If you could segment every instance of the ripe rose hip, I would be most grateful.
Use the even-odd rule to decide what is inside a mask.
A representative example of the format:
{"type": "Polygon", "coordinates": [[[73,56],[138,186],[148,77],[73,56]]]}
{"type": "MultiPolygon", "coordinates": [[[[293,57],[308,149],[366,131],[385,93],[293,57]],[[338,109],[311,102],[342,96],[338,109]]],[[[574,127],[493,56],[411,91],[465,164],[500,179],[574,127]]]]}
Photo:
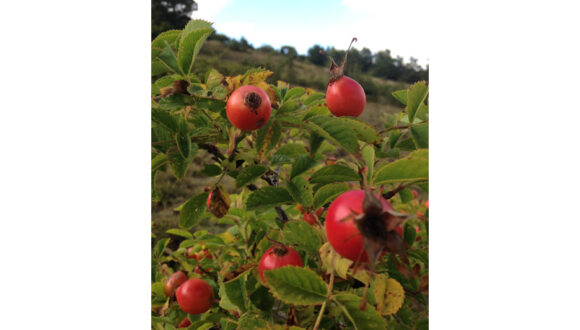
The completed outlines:
{"type": "Polygon", "coordinates": [[[228,119],[232,124],[234,126],[242,130],[255,130],[263,126],[269,119],[271,112],[271,105],[269,97],[265,91],[258,87],[249,85],[238,87],[230,96],[226,105],[226,114],[228,119]]]}
{"type": "Polygon", "coordinates": [[[190,326],[191,324],[190,319],[189,321],[188,317],[186,317],[179,323],[178,328],[186,328],[190,326]]]}
{"type": "Polygon", "coordinates": [[[302,267],[303,263],[301,258],[298,252],[292,248],[281,244],[276,244],[276,245],[268,249],[261,258],[259,262],[259,271],[260,277],[265,284],[266,280],[264,275],[264,271],[276,269],[285,266],[290,265],[302,267]]]}
{"type": "Polygon", "coordinates": [[[170,297],[174,295],[175,291],[181,284],[187,280],[187,278],[186,274],[181,271],[176,271],[178,272],[173,273],[165,283],[164,286],[164,292],[166,296],[170,297]]]}
{"type": "MultiPolygon", "coordinates": [[[[363,200],[365,194],[363,190],[352,190],[344,193],[337,197],[330,205],[327,211],[325,223],[325,228],[328,240],[330,244],[337,253],[346,258],[356,262],[360,255],[360,262],[368,262],[369,260],[367,253],[364,249],[362,235],[359,231],[354,221],[354,217],[358,216],[363,213],[363,200]]],[[[383,211],[393,211],[392,206],[381,196],[376,196],[380,201],[383,211]]]]}
{"type": "Polygon", "coordinates": [[[362,87],[358,82],[347,76],[343,76],[334,81],[329,82],[326,94],[326,102],[329,109],[335,116],[349,116],[358,117],[364,110],[366,103],[366,96],[362,87]]]}
{"type": "Polygon", "coordinates": [[[176,292],[177,301],[181,309],[185,312],[191,314],[200,314],[205,312],[210,309],[214,299],[213,291],[210,285],[203,280],[194,278],[188,280],[179,286],[176,292]]]}
{"type": "Polygon", "coordinates": [[[366,103],[366,95],[361,85],[353,79],[344,75],[344,68],[347,61],[347,56],[353,42],[358,40],[354,37],[346,52],[343,61],[339,67],[331,57],[331,64],[330,70],[331,76],[328,85],[326,95],[326,104],[330,111],[336,116],[349,116],[358,117],[364,110],[366,103]]]}

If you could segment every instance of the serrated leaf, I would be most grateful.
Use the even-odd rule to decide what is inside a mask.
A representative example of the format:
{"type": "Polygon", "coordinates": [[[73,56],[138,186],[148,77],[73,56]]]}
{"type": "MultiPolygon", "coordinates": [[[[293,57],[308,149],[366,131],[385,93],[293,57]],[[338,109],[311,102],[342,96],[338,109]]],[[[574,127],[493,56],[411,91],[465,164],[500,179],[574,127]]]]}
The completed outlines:
{"type": "Polygon", "coordinates": [[[194,236],[188,231],[183,229],[177,228],[167,229],[166,233],[182,237],[191,239],[194,236]]]}
{"type": "Polygon", "coordinates": [[[404,301],[405,295],[404,290],[400,283],[393,278],[389,278],[386,282],[386,288],[384,304],[384,308],[378,311],[383,315],[391,315],[396,313],[402,306],[404,301]]]}
{"type": "Polygon", "coordinates": [[[307,154],[304,145],[295,143],[290,143],[288,144],[284,144],[276,151],[272,157],[272,165],[283,164],[291,163],[291,159],[301,155],[307,154]]]}
{"type": "Polygon", "coordinates": [[[261,188],[251,193],[248,197],[246,202],[246,206],[248,209],[265,208],[274,207],[286,203],[294,201],[286,188],[280,187],[272,187],[270,186],[261,188]]]}
{"type": "Polygon", "coordinates": [[[318,92],[316,92],[309,95],[307,95],[304,99],[303,97],[302,103],[305,105],[310,105],[316,102],[322,101],[324,99],[325,95],[325,94],[318,92]]]}
{"type": "Polygon", "coordinates": [[[258,130],[258,133],[256,139],[256,149],[259,154],[259,158],[265,155],[271,150],[272,150],[279,141],[281,137],[281,128],[280,124],[276,121],[270,121],[266,125],[258,130]]]}
{"type": "Polygon", "coordinates": [[[239,311],[244,312],[246,311],[246,305],[247,297],[246,293],[245,288],[246,279],[248,272],[244,272],[235,278],[229,281],[220,284],[219,294],[222,299],[226,298],[228,302],[235,306],[239,311]]]}
{"type": "Polygon", "coordinates": [[[412,126],[411,126],[410,130],[412,138],[417,148],[428,148],[429,146],[429,127],[428,123],[423,123],[425,124],[420,124],[412,126]]]}
{"type": "Polygon", "coordinates": [[[359,180],[359,176],[357,172],[350,168],[340,165],[331,165],[322,168],[314,173],[311,177],[310,180],[311,183],[329,183],[342,182],[355,181],[359,180]]]}
{"type": "Polygon", "coordinates": [[[374,180],[375,184],[398,183],[406,182],[427,181],[429,172],[428,161],[428,150],[423,149],[412,152],[404,158],[395,161],[381,166],[376,172],[374,180]]]}
{"type": "Polygon", "coordinates": [[[338,276],[344,279],[347,279],[349,267],[352,265],[353,261],[342,257],[332,249],[330,243],[326,242],[320,247],[319,252],[320,257],[324,267],[329,274],[333,266],[333,257],[334,259],[334,270],[338,276]]]}
{"type": "Polygon", "coordinates": [[[314,156],[324,141],[324,137],[323,137],[315,132],[311,132],[309,139],[310,147],[310,153],[311,157],[315,157],[314,156]]]}
{"type": "Polygon", "coordinates": [[[406,109],[408,116],[409,122],[411,123],[413,122],[418,108],[423,103],[426,98],[428,94],[428,87],[424,81],[421,81],[414,84],[408,88],[407,93],[407,105],[406,109]]]}
{"type": "Polygon", "coordinates": [[[166,155],[162,153],[158,153],[160,154],[156,154],[151,161],[151,168],[152,172],[157,170],[163,166],[167,161],[168,160],[167,155],[166,155]]]}
{"type": "Polygon", "coordinates": [[[293,266],[286,266],[263,272],[272,293],[276,298],[288,304],[303,305],[316,305],[321,304],[327,299],[328,289],[326,283],[314,272],[311,270],[293,266]]]}
{"type": "Polygon", "coordinates": [[[213,23],[200,19],[194,19],[189,21],[183,29],[182,38],[189,34],[190,33],[196,30],[205,29],[211,28],[211,27],[213,23]]]}
{"type": "Polygon", "coordinates": [[[213,28],[205,28],[203,29],[194,30],[185,35],[181,38],[177,55],[177,61],[181,70],[184,75],[188,75],[191,71],[193,63],[203,44],[209,35],[214,32],[213,28]]]}
{"type": "Polygon", "coordinates": [[[257,307],[262,310],[271,310],[275,302],[274,298],[272,296],[269,292],[267,288],[263,286],[261,286],[250,295],[250,299],[253,304],[257,307]]]}
{"type": "Polygon", "coordinates": [[[411,137],[406,139],[401,140],[397,143],[396,148],[397,148],[404,151],[412,151],[417,149],[415,144],[411,137]]]}
{"type": "Polygon", "coordinates": [[[392,94],[398,101],[405,105],[407,104],[407,90],[397,90],[399,91],[394,91],[392,94]]]}
{"type": "Polygon", "coordinates": [[[322,116],[329,116],[331,113],[327,106],[324,104],[316,104],[318,105],[311,106],[303,117],[302,120],[307,120],[311,118],[311,117],[322,116]]]}
{"type": "Polygon", "coordinates": [[[285,224],[282,234],[284,238],[288,244],[295,244],[299,249],[303,249],[309,252],[314,254],[317,252],[321,245],[319,236],[313,228],[313,227],[304,221],[291,221],[285,224]]]}
{"type": "Polygon", "coordinates": [[[389,146],[390,148],[394,148],[397,143],[402,135],[402,133],[397,129],[393,130],[389,133],[388,143],[389,141],[389,146]]]}
{"type": "Polygon", "coordinates": [[[362,148],[361,153],[363,159],[367,167],[367,176],[368,184],[372,186],[372,180],[374,172],[375,154],[375,149],[373,145],[367,145],[362,148]]]}
{"type": "Polygon", "coordinates": [[[188,158],[184,158],[178,150],[173,149],[168,152],[168,158],[174,174],[177,178],[181,180],[184,176],[196,153],[198,148],[197,145],[193,144],[192,149],[188,158]]]}
{"type": "Polygon", "coordinates": [[[154,253],[153,254],[156,258],[161,256],[163,252],[163,251],[167,246],[169,243],[170,239],[168,238],[163,238],[165,239],[160,239],[156,244],[154,249],[154,253]]]}
{"type": "Polygon", "coordinates": [[[190,137],[187,133],[183,134],[179,133],[177,134],[176,135],[176,143],[179,151],[183,158],[186,159],[189,157],[191,150],[191,146],[192,146],[190,137]]]}
{"type": "Polygon", "coordinates": [[[204,192],[187,201],[184,205],[180,214],[179,219],[179,226],[184,228],[189,229],[195,226],[199,221],[204,212],[209,193],[208,192],[204,192]]]}
{"type": "Polygon", "coordinates": [[[343,147],[346,151],[354,153],[358,151],[358,143],[353,131],[349,126],[346,121],[341,120],[340,118],[324,116],[315,116],[306,121],[305,122],[305,127],[315,132],[336,145],[343,147]]]}
{"type": "Polygon", "coordinates": [[[154,60],[164,51],[166,41],[170,45],[174,45],[176,40],[178,39],[182,32],[181,30],[169,30],[161,33],[152,41],[151,46],[152,54],[151,60],[154,60]]]}
{"type": "Polygon", "coordinates": [[[238,175],[236,179],[236,187],[239,188],[243,187],[251,183],[255,180],[263,175],[267,172],[267,167],[263,165],[251,165],[241,170],[238,175]]]}
{"type": "Polygon", "coordinates": [[[310,169],[316,165],[316,161],[309,156],[307,155],[303,155],[296,158],[292,166],[291,176],[289,177],[293,178],[301,174],[310,169]]]}
{"type": "Polygon", "coordinates": [[[177,132],[179,128],[180,124],[178,122],[179,118],[172,116],[169,112],[161,110],[152,109],[151,116],[152,121],[156,123],[161,125],[172,132],[177,132]]]}
{"type": "Polygon", "coordinates": [[[350,129],[354,132],[355,136],[360,140],[370,144],[378,143],[381,139],[377,133],[374,127],[370,125],[355,118],[341,117],[338,119],[346,123],[350,129]]]}
{"type": "Polygon", "coordinates": [[[258,315],[246,313],[247,314],[242,315],[239,321],[238,325],[238,329],[257,329],[268,326],[267,325],[267,323],[258,315]]]}
{"type": "Polygon", "coordinates": [[[200,173],[204,175],[209,177],[216,176],[222,173],[222,171],[221,167],[215,164],[204,164],[204,168],[200,173]]]}
{"type": "Polygon", "coordinates": [[[281,107],[276,111],[276,115],[287,114],[296,111],[300,109],[301,105],[298,101],[290,101],[283,103],[281,107]]]}
{"type": "Polygon", "coordinates": [[[318,209],[320,207],[333,200],[338,196],[349,189],[348,184],[344,183],[332,183],[323,186],[317,190],[314,196],[314,209],[318,209]]]}
{"type": "Polygon", "coordinates": [[[357,329],[363,330],[364,329],[386,329],[386,320],[376,311],[374,307],[367,303],[365,310],[360,310],[359,306],[362,302],[362,298],[353,294],[347,293],[340,293],[335,296],[335,301],[339,303],[342,310],[346,317],[353,325],[357,329]]]}
{"type": "Polygon", "coordinates": [[[301,176],[295,176],[291,181],[287,181],[286,185],[290,194],[294,200],[298,203],[304,205],[302,206],[308,207],[312,205],[313,201],[313,194],[311,185],[301,176]]]}
{"type": "Polygon", "coordinates": [[[169,44],[165,40],[165,45],[162,52],[157,56],[158,60],[163,64],[170,70],[175,73],[179,73],[181,72],[178,65],[177,60],[175,53],[169,44]]]}
{"type": "Polygon", "coordinates": [[[283,99],[284,101],[285,102],[293,98],[298,98],[305,94],[305,89],[301,87],[295,87],[293,88],[292,88],[285,94],[283,99]]]}

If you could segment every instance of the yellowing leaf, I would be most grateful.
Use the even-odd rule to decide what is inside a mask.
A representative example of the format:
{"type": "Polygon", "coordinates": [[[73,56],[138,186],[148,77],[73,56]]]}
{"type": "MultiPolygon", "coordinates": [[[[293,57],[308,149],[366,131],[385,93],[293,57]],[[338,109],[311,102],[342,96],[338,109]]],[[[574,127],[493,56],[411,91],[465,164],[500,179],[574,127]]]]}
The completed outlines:
{"type": "Polygon", "coordinates": [[[348,270],[352,263],[350,259],[343,258],[334,251],[329,243],[327,242],[319,249],[319,253],[324,267],[329,274],[332,268],[332,261],[333,257],[335,258],[334,265],[334,269],[337,275],[343,279],[347,279],[348,270]]]}
{"type": "Polygon", "coordinates": [[[209,205],[209,209],[212,214],[218,218],[221,218],[226,215],[231,205],[231,201],[229,195],[223,190],[221,186],[217,186],[212,192],[209,205]]]}
{"type": "Polygon", "coordinates": [[[232,236],[229,232],[226,232],[216,235],[221,238],[225,243],[230,243],[234,241],[235,241],[235,239],[233,235],[232,236]]]}
{"type": "Polygon", "coordinates": [[[238,75],[238,76],[231,77],[227,77],[225,78],[228,85],[228,89],[229,93],[233,92],[235,89],[239,88],[242,84],[242,75],[238,75]]]}
{"type": "Polygon", "coordinates": [[[384,306],[381,310],[377,308],[382,315],[390,315],[394,314],[402,307],[405,296],[404,290],[400,283],[394,279],[390,278],[386,281],[386,291],[384,299],[384,306]]]}
{"type": "Polygon", "coordinates": [[[277,104],[277,101],[276,92],[267,82],[263,81],[251,85],[254,85],[262,89],[267,93],[271,103],[273,105],[277,104]]]}
{"type": "Polygon", "coordinates": [[[253,72],[251,73],[247,73],[243,81],[243,85],[255,85],[265,80],[273,74],[273,72],[268,70],[264,70],[264,71],[260,70],[260,71],[253,72]]]}

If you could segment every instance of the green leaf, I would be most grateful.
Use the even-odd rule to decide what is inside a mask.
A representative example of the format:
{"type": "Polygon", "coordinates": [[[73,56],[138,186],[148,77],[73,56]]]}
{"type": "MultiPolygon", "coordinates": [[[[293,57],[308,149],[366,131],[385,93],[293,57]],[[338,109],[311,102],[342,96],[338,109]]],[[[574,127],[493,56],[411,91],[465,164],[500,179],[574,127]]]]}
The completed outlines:
{"type": "Polygon", "coordinates": [[[312,187],[304,177],[300,176],[295,176],[291,181],[287,181],[286,185],[290,194],[295,201],[300,204],[306,207],[311,206],[313,202],[313,196],[312,187]]]}
{"type": "Polygon", "coordinates": [[[310,146],[310,154],[313,158],[316,153],[324,141],[324,137],[323,137],[315,132],[311,132],[309,140],[310,146]]]}
{"type": "Polygon", "coordinates": [[[381,139],[378,135],[374,127],[356,118],[340,117],[339,120],[345,122],[348,126],[354,133],[358,139],[367,143],[372,144],[379,142],[381,139]]]}
{"type": "Polygon", "coordinates": [[[327,286],[321,278],[316,273],[311,270],[293,266],[285,266],[276,269],[264,272],[264,275],[269,285],[270,290],[276,298],[288,304],[303,305],[313,305],[322,304],[326,299],[328,292],[327,286]]]}
{"type": "Polygon", "coordinates": [[[397,90],[399,91],[394,91],[392,94],[398,101],[405,105],[407,104],[407,90],[397,90]]]}
{"type": "Polygon", "coordinates": [[[265,327],[267,327],[268,324],[258,315],[247,313],[240,317],[238,325],[238,329],[257,329],[265,327]]]}
{"type": "Polygon", "coordinates": [[[417,148],[428,148],[429,146],[429,127],[428,123],[422,123],[424,124],[419,124],[412,126],[411,126],[410,130],[412,138],[417,148]]]}
{"type": "Polygon", "coordinates": [[[411,201],[414,197],[414,196],[411,190],[407,188],[405,188],[399,192],[399,195],[401,199],[402,203],[407,203],[411,201]]]}
{"type": "Polygon", "coordinates": [[[309,105],[320,101],[324,99],[325,95],[324,93],[316,92],[317,93],[313,93],[310,95],[305,97],[302,102],[305,105],[309,105]]]}
{"type": "Polygon", "coordinates": [[[184,158],[178,150],[173,149],[168,152],[168,157],[175,176],[179,179],[183,178],[196,153],[197,153],[198,147],[196,144],[192,144],[190,154],[188,158],[184,158]]]}
{"type": "Polygon", "coordinates": [[[258,130],[256,141],[256,149],[261,156],[273,149],[280,139],[281,135],[281,128],[280,124],[276,121],[269,120],[268,123],[258,130]]]}
{"type": "Polygon", "coordinates": [[[286,164],[291,163],[291,158],[293,158],[306,154],[306,150],[304,145],[296,143],[291,143],[287,144],[283,144],[275,153],[272,157],[272,165],[282,164],[286,164]]]}
{"type": "Polygon", "coordinates": [[[319,105],[311,106],[301,120],[305,121],[313,117],[324,115],[325,116],[329,116],[331,113],[327,106],[324,104],[317,104],[319,105]]]}
{"type": "Polygon", "coordinates": [[[340,293],[335,296],[335,301],[339,303],[342,310],[346,317],[353,325],[357,329],[363,330],[364,329],[386,329],[386,320],[378,313],[374,307],[367,303],[365,310],[360,310],[359,306],[361,305],[362,298],[353,294],[347,293],[340,293]]]}
{"type": "Polygon", "coordinates": [[[176,134],[176,143],[179,151],[183,158],[186,159],[189,157],[191,150],[192,145],[190,136],[187,133],[183,134],[180,133],[176,134]]]}
{"type": "Polygon", "coordinates": [[[205,28],[201,29],[195,30],[186,34],[181,38],[177,55],[177,60],[181,69],[181,71],[184,75],[188,75],[191,71],[195,58],[199,52],[203,44],[209,35],[215,31],[211,28],[205,28]]]}
{"type": "Polygon", "coordinates": [[[159,153],[158,155],[157,153],[151,161],[151,168],[152,172],[157,170],[163,166],[167,161],[168,160],[167,155],[163,154],[164,153],[159,153]]]}
{"type": "Polygon", "coordinates": [[[267,172],[267,167],[263,165],[251,165],[241,170],[238,175],[236,179],[236,187],[239,188],[243,187],[251,183],[255,180],[260,177],[267,172]]]}
{"type": "Polygon", "coordinates": [[[408,114],[409,122],[412,123],[415,117],[418,108],[423,103],[426,98],[428,94],[428,87],[424,81],[421,81],[414,84],[408,88],[407,95],[407,105],[406,110],[408,114]]]}
{"type": "Polygon", "coordinates": [[[211,28],[212,23],[204,20],[198,19],[194,19],[189,21],[185,27],[184,26],[182,37],[179,43],[183,42],[183,38],[192,32],[198,30],[211,28]]]}
{"type": "Polygon", "coordinates": [[[384,165],[379,168],[376,172],[374,181],[376,184],[397,183],[423,181],[427,181],[429,172],[428,163],[428,150],[422,149],[411,153],[406,157],[384,165]]]}
{"type": "Polygon", "coordinates": [[[295,244],[299,249],[303,249],[315,255],[318,251],[321,245],[320,238],[316,232],[311,225],[304,221],[300,220],[296,221],[289,221],[284,227],[282,234],[287,244],[295,244]]]}
{"type": "Polygon", "coordinates": [[[167,229],[166,233],[182,237],[191,239],[194,236],[188,231],[183,229],[177,228],[167,229]]]}
{"type": "Polygon", "coordinates": [[[311,183],[331,183],[340,182],[355,181],[359,180],[359,176],[357,172],[350,168],[345,166],[339,165],[331,165],[322,168],[313,174],[310,180],[311,183]]]}
{"type": "Polygon", "coordinates": [[[168,238],[163,238],[165,239],[160,239],[156,244],[154,250],[154,257],[158,258],[159,257],[162,255],[163,251],[167,246],[169,243],[170,239],[168,238]]]}
{"type": "MultiPolygon", "coordinates": [[[[220,285],[219,294],[222,299],[226,298],[228,302],[235,306],[239,311],[244,312],[246,311],[246,304],[247,298],[245,288],[246,277],[249,272],[244,272],[235,278],[220,285]]],[[[221,307],[221,301],[220,304],[221,307]]]]}
{"type": "Polygon", "coordinates": [[[308,155],[303,155],[298,157],[297,157],[292,166],[291,176],[289,177],[293,178],[296,176],[301,174],[310,169],[316,165],[316,161],[313,159],[308,155]]]}
{"type": "Polygon", "coordinates": [[[315,116],[306,121],[305,122],[305,126],[333,143],[344,148],[348,152],[354,153],[358,151],[358,143],[352,129],[348,123],[336,117],[320,116],[315,116]]]}
{"type": "Polygon", "coordinates": [[[305,94],[305,89],[301,87],[295,87],[288,90],[284,97],[284,102],[285,102],[293,98],[297,98],[300,97],[305,94]]]}
{"type": "Polygon", "coordinates": [[[397,129],[393,130],[389,133],[388,143],[389,141],[389,146],[390,148],[394,148],[399,139],[402,135],[402,133],[397,129]]]}
{"type": "Polygon", "coordinates": [[[246,202],[246,206],[248,209],[265,208],[273,207],[278,206],[285,203],[293,201],[292,197],[286,189],[282,187],[275,187],[267,186],[259,189],[251,193],[248,197],[246,202]]]}
{"type": "Polygon", "coordinates": [[[253,304],[257,307],[262,310],[271,310],[275,302],[274,298],[272,296],[269,292],[267,288],[263,286],[260,286],[259,288],[250,295],[250,299],[253,304]]]}
{"type": "Polygon", "coordinates": [[[333,200],[341,194],[349,189],[348,184],[344,183],[332,183],[323,186],[317,190],[314,196],[314,208],[317,209],[333,200]]]}
{"type": "Polygon", "coordinates": [[[179,219],[179,226],[184,228],[189,229],[193,227],[198,223],[202,216],[205,210],[207,201],[209,194],[208,192],[204,192],[187,201],[184,205],[180,214],[179,219]]]}
{"type": "Polygon", "coordinates": [[[178,67],[176,55],[170,45],[165,40],[165,45],[162,52],[158,55],[158,60],[162,63],[170,70],[175,73],[180,73],[179,67],[178,67]]]}
{"type": "Polygon", "coordinates": [[[212,177],[212,176],[216,176],[222,173],[222,171],[221,167],[215,164],[204,164],[204,168],[200,173],[205,176],[212,177]]]}
{"type": "Polygon", "coordinates": [[[396,148],[397,148],[404,151],[411,151],[416,150],[416,146],[413,140],[414,139],[409,138],[407,139],[401,140],[397,143],[396,148]]]}
{"type": "Polygon", "coordinates": [[[178,122],[178,117],[176,117],[172,116],[169,112],[161,110],[152,109],[151,116],[152,121],[161,125],[167,129],[173,132],[177,132],[179,128],[180,124],[178,122]]]}
{"type": "Polygon", "coordinates": [[[404,235],[403,236],[406,243],[410,246],[412,246],[415,241],[417,234],[416,230],[414,226],[407,222],[407,223],[404,224],[404,232],[403,230],[404,235]]]}
{"type": "Polygon", "coordinates": [[[177,39],[178,39],[182,32],[181,30],[169,30],[161,33],[152,41],[151,46],[152,54],[151,60],[154,60],[164,51],[166,41],[170,45],[174,45],[177,39]]]}
{"type": "Polygon", "coordinates": [[[373,145],[367,145],[362,148],[361,153],[363,159],[367,167],[368,171],[367,176],[368,184],[372,185],[372,180],[374,171],[375,155],[375,149],[373,145]]]}
{"type": "Polygon", "coordinates": [[[290,113],[298,110],[301,106],[301,104],[297,101],[286,101],[288,102],[284,102],[280,108],[276,111],[276,115],[290,113]]]}

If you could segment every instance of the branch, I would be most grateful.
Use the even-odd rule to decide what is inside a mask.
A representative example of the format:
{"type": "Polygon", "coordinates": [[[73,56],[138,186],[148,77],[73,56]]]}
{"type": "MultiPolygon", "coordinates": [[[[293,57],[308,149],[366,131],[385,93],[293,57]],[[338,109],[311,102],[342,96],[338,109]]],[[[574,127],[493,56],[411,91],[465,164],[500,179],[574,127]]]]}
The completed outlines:
{"type": "Polygon", "coordinates": [[[218,148],[214,145],[207,143],[199,143],[198,145],[200,149],[203,149],[214,155],[216,161],[220,162],[224,160],[226,158],[225,157],[218,148]]]}

